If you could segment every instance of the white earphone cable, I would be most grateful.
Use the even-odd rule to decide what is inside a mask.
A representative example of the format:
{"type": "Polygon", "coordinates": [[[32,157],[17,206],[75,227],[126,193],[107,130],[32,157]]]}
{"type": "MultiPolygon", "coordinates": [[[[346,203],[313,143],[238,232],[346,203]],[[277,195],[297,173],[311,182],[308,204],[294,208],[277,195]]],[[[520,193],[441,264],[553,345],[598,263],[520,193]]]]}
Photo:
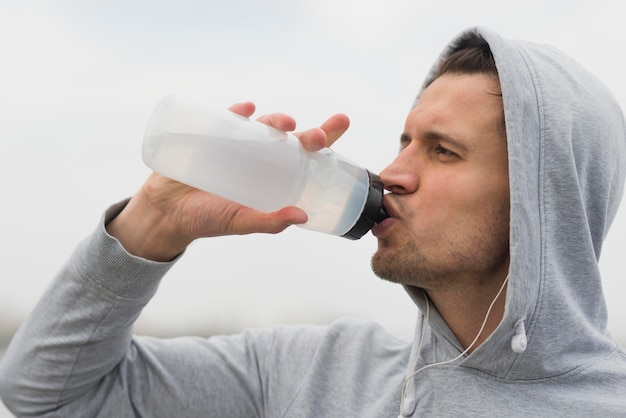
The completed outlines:
{"type": "MultiPolygon", "coordinates": [[[[475,338],[467,348],[457,356],[449,360],[436,363],[429,364],[422,367],[410,374],[405,380],[402,387],[401,412],[402,413],[404,406],[406,391],[409,381],[422,371],[432,367],[448,364],[453,362],[459,359],[468,353],[469,350],[475,345],[479,338],[485,327],[493,307],[503,291],[508,281],[508,275],[503,282],[498,292],[492,301],[487,311],[481,326],[475,338]]],[[[428,298],[426,296],[426,313],[419,344],[414,363],[413,363],[412,368],[414,368],[418,360],[421,353],[426,328],[428,324],[430,312],[430,306],[428,298]]]]}

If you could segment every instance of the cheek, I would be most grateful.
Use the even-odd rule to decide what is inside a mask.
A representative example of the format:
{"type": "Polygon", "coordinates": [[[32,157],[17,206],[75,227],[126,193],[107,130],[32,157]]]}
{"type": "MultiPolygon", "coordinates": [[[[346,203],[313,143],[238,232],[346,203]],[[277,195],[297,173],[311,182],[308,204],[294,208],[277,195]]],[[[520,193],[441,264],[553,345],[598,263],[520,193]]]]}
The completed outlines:
{"type": "Polygon", "coordinates": [[[454,218],[469,219],[476,217],[484,217],[484,212],[503,211],[508,212],[509,204],[509,196],[508,177],[493,173],[470,173],[466,172],[448,176],[442,176],[432,183],[427,194],[431,197],[425,202],[433,211],[435,216],[441,221],[450,221],[454,218]]]}
{"type": "Polygon", "coordinates": [[[467,212],[467,216],[473,220],[474,225],[486,230],[497,231],[508,236],[509,222],[510,202],[508,180],[498,180],[498,176],[485,179],[483,176],[482,181],[475,183],[467,188],[468,193],[465,197],[467,212]]]}

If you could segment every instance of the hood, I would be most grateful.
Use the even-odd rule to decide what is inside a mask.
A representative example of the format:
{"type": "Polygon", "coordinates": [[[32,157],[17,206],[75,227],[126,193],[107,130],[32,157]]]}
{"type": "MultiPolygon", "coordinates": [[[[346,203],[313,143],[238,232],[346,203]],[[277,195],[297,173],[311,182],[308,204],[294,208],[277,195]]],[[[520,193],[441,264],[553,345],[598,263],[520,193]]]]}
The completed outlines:
{"type": "MultiPolygon", "coordinates": [[[[469,44],[488,42],[494,56],[502,90],[508,146],[511,209],[510,216],[510,264],[505,313],[499,326],[485,342],[458,365],[473,368],[504,379],[539,379],[563,374],[615,350],[618,344],[606,331],[607,315],[598,263],[604,239],[618,208],[624,188],[624,168],[626,164],[626,139],[623,113],[608,89],[570,57],[550,46],[506,40],[490,30],[475,28],[463,32],[447,46],[425,81],[422,90],[432,82],[439,62],[458,49],[469,44]],[[526,345],[514,339],[525,335],[526,345]]],[[[437,312],[430,315],[430,328],[442,356],[458,350],[458,343],[437,312]]],[[[407,287],[407,291],[423,311],[425,304],[423,293],[418,289],[407,287]]]]}

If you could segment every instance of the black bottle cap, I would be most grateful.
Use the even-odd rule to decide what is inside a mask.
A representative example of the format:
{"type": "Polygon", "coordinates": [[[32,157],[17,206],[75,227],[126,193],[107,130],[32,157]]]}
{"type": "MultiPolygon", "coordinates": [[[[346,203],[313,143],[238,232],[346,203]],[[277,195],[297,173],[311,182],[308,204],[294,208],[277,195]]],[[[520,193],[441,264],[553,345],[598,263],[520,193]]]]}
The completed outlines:
{"type": "Polygon", "coordinates": [[[352,240],[358,240],[364,235],[376,224],[389,217],[383,204],[383,200],[384,186],[379,176],[367,170],[369,178],[369,189],[367,199],[360,217],[355,224],[343,237],[352,240]]]}

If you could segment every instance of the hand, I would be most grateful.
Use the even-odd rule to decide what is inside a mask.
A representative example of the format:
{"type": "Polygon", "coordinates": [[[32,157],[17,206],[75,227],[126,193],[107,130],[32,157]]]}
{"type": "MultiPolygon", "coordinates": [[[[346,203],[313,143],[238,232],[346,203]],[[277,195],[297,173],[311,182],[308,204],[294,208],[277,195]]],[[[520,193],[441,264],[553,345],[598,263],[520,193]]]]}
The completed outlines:
{"type": "MultiPolygon", "coordinates": [[[[254,233],[279,233],[290,225],[307,222],[307,214],[297,207],[287,207],[271,213],[264,213],[238,204],[218,196],[193,188],[153,173],[120,214],[107,225],[108,232],[119,240],[128,252],[134,255],[157,261],[167,261],[177,257],[195,238],[254,233]]],[[[349,128],[349,119],[344,114],[338,114],[331,117],[319,127],[296,133],[304,148],[310,151],[316,151],[324,147],[329,147],[349,128]]],[[[276,113],[259,117],[258,121],[284,131],[293,131],[296,125],[295,120],[287,115],[276,113]]],[[[250,101],[233,105],[228,109],[245,117],[251,117],[256,107],[250,101]]]]}

